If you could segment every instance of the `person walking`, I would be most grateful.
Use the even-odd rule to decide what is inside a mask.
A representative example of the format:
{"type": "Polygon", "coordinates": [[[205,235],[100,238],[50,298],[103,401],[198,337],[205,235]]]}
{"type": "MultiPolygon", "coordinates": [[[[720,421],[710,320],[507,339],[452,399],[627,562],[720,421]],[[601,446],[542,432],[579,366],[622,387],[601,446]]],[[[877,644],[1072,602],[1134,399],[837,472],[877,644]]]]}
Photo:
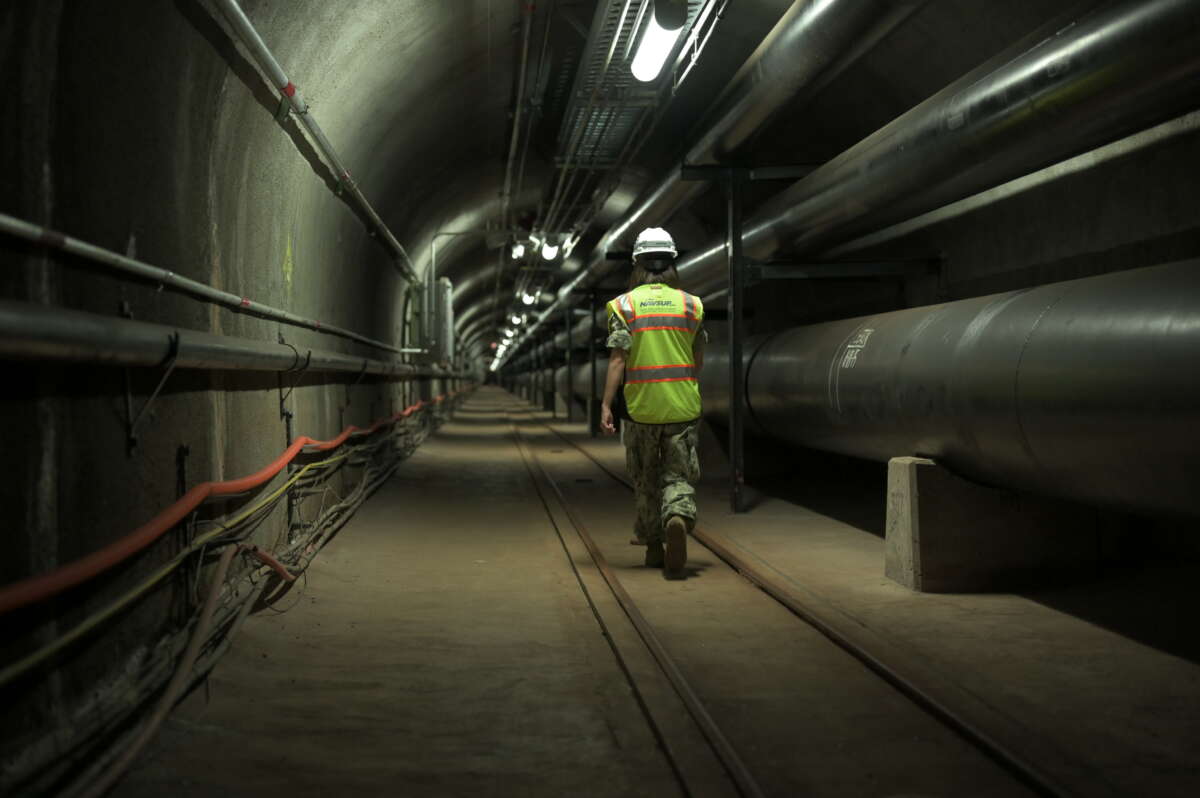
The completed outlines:
{"type": "Polygon", "coordinates": [[[675,261],[678,253],[672,238],[663,228],[648,228],[640,233],[635,241],[630,289],[607,303],[609,361],[601,410],[601,427],[607,435],[615,434],[614,402],[622,419],[627,468],[635,484],[635,536],[646,544],[645,565],[662,568],[666,579],[685,579],[687,533],[694,527],[696,512],[694,483],[700,478],[696,436],[702,406],[697,379],[703,362],[704,310],[699,298],[680,290],[675,261]]]}

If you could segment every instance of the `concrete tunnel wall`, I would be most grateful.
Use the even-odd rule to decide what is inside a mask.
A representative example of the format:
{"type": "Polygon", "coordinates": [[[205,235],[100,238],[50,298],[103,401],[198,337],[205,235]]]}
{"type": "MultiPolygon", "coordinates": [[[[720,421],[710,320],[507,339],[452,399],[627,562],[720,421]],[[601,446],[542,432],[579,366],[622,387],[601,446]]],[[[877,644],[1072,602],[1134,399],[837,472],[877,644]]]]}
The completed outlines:
{"type": "MultiPolygon", "coordinates": [[[[241,295],[380,339],[398,341],[402,282],[353,210],[330,190],[333,180],[291,119],[282,127],[273,118],[280,98],[226,34],[220,13],[201,1],[127,3],[13,3],[0,10],[0,70],[11,89],[0,102],[5,147],[0,148],[0,209],[241,295]]],[[[48,364],[9,364],[4,399],[5,478],[0,492],[15,531],[0,562],[0,584],[54,568],[126,533],[177,498],[177,456],[185,449],[186,486],[250,474],[275,458],[287,446],[276,375],[238,372],[175,372],[142,424],[136,453],[126,457],[122,369],[48,364]]],[[[390,2],[355,3],[353,15],[335,3],[244,3],[364,190],[403,241],[420,241],[461,209],[428,199],[448,176],[412,167],[434,148],[447,169],[471,171],[476,192],[494,194],[495,163],[484,163],[501,145],[509,95],[475,80],[488,46],[483,28],[446,17],[431,18],[390,2]],[[460,112],[465,100],[487,121],[485,134],[446,141],[425,120],[460,112]],[[424,70],[397,79],[406,66],[404,53],[424,40],[424,70]]],[[[5,239],[0,245],[10,265],[0,277],[3,295],[114,316],[124,302],[134,318],[266,342],[282,335],[301,352],[310,347],[375,357],[379,351],[333,337],[240,314],[107,274],[89,264],[5,239]]],[[[89,707],[175,624],[184,597],[181,584],[154,594],[80,646],[65,665],[21,695],[7,689],[3,748],[12,753],[89,707]]],[[[329,439],[348,424],[364,425],[412,402],[417,386],[314,374],[300,380],[290,399],[296,434],[329,439]]],[[[69,602],[5,620],[4,660],[29,647],[28,631],[47,637],[102,605],[170,556],[171,543],[73,594],[69,602]],[[37,626],[57,612],[57,625],[37,626]]],[[[140,407],[160,375],[152,370],[132,370],[134,405],[140,407]]],[[[251,540],[267,545],[283,532],[283,508],[276,508],[251,540]]],[[[509,61],[496,59],[493,78],[507,87],[509,61]]]]}

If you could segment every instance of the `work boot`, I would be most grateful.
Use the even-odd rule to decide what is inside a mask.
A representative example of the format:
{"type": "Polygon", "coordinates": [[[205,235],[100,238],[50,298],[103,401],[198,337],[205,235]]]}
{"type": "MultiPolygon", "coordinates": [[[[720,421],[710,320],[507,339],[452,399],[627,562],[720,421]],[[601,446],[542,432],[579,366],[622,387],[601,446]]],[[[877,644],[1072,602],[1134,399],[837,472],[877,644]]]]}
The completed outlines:
{"type": "Polygon", "coordinates": [[[653,541],[646,544],[647,547],[644,562],[647,567],[655,568],[659,568],[663,567],[664,561],[664,551],[662,541],[653,541]]]}
{"type": "Polygon", "coordinates": [[[664,576],[668,579],[684,579],[686,575],[684,569],[687,558],[686,540],[687,534],[687,525],[685,519],[679,516],[673,516],[667,521],[665,535],[664,576]]]}

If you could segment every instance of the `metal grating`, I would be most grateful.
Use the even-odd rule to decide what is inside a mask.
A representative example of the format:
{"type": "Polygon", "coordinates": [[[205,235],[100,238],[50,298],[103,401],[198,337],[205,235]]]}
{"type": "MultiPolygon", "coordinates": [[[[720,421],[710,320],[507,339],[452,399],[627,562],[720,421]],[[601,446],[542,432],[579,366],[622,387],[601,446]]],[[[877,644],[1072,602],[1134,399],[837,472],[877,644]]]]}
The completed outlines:
{"type": "MultiPolygon", "coordinates": [[[[647,109],[653,108],[659,96],[656,86],[640,83],[633,78],[629,68],[634,52],[632,38],[644,25],[643,16],[650,13],[651,0],[601,0],[587,45],[581,60],[557,142],[557,157],[561,164],[590,165],[615,162],[647,109]]],[[[680,42],[684,41],[705,0],[688,0],[688,16],[680,42]]],[[[664,72],[664,77],[673,71],[668,67],[664,72]]]]}

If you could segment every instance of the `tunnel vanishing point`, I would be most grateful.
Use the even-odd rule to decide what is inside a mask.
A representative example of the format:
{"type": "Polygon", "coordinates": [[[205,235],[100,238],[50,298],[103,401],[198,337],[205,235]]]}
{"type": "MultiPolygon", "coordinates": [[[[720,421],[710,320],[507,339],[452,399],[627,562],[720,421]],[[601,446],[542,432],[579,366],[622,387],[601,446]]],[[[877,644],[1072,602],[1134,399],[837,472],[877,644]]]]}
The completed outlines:
{"type": "MultiPolygon", "coordinates": [[[[1193,795],[1200,785],[1200,651],[1193,640],[1200,472],[1200,0],[541,0],[13,0],[0,6],[0,287],[5,505],[10,516],[0,568],[0,795],[299,794],[563,794],[716,794],[918,794],[1013,794],[960,768],[921,748],[844,776],[753,742],[753,725],[778,744],[796,731],[794,713],[713,732],[754,702],[703,682],[756,656],[746,635],[775,628],[749,610],[729,617],[726,666],[689,659],[681,611],[656,620],[650,606],[739,605],[710,568],[733,569],[875,672],[1034,795],[1193,795]],[[628,580],[632,622],[682,701],[719,778],[688,758],[588,584],[583,550],[562,545],[604,631],[653,731],[643,748],[670,761],[598,782],[631,743],[615,731],[609,752],[581,731],[593,707],[544,716],[516,696],[475,732],[452,702],[430,710],[384,676],[413,759],[402,768],[383,754],[223,785],[189,715],[211,681],[256,696],[237,658],[326,599],[320,568],[400,591],[373,599],[390,620],[372,650],[404,660],[428,642],[430,659],[408,664],[451,685],[498,666],[483,654],[441,660],[419,623],[455,630],[450,648],[486,652],[491,633],[449,614],[459,593],[492,589],[448,565],[504,561],[503,584],[546,553],[519,535],[578,528],[607,583],[628,580]],[[607,358],[606,301],[626,290],[634,237],[648,226],[674,235],[681,287],[703,299],[708,340],[702,373],[700,570],[672,595],[623,569],[632,507],[624,491],[621,447],[598,434],[607,358]],[[565,756],[588,739],[578,772],[546,770],[541,734],[565,756]],[[405,645],[383,642],[390,628],[408,629],[405,645]],[[819,607],[853,620],[844,632],[819,607]]],[[[559,660],[530,658],[555,587],[542,597],[492,598],[502,626],[526,634],[521,673],[558,674],[559,660]]],[[[277,685],[322,659],[261,644],[277,685]]],[[[313,717],[354,716],[319,678],[309,689],[313,717]]],[[[377,666],[348,657],[331,671],[341,680],[377,666]]],[[[398,732],[375,720],[359,730],[374,744],[398,732]]],[[[229,771],[267,767],[251,744],[229,771]]],[[[296,715],[280,746],[311,725],[296,715]]],[[[837,749],[882,751],[873,737],[837,749]]],[[[821,739],[854,740],[833,722],[821,739]]],[[[252,736],[232,712],[232,739],[252,736]]],[[[314,627],[290,640],[326,641],[314,627]]]]}

